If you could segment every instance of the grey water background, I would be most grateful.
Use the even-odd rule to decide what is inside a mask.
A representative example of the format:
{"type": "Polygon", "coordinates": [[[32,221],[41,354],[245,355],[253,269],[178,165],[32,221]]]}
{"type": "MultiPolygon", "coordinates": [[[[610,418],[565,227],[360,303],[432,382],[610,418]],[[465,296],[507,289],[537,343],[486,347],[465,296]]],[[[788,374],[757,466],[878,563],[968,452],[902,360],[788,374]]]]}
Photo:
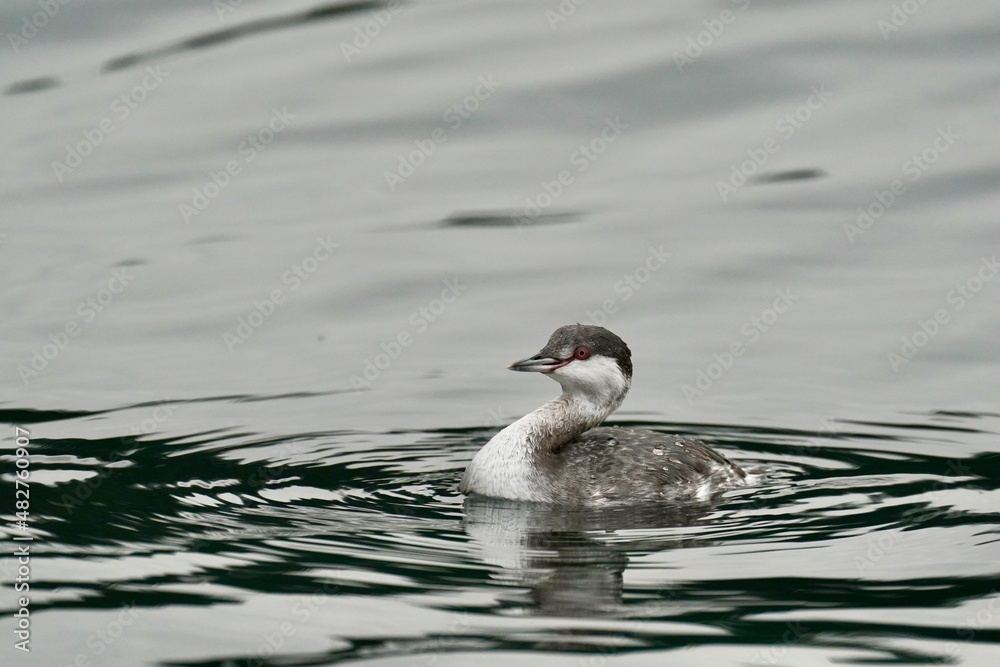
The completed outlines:
{"type": "Polygon", "coordinates": [[[18,0],[3,3],[0,264],[3,535],[0,653],[4,665],[249,665],[686,664],[995,664],[1000,656],[999,385],[1000,13],[992,2],[410,2],[406,4],[224,1],[42,3],[18,0]],[[612,421],[702,438],[759,475],[758,485],[704,505],[577,512],[462,499],[455,488],[467,461],[497,429],[555,394],[549,380],[508,374],[505,364],[538,350],[554,327],[579,320],[605,324],[631,344],[636,370],[632,393],[612,421]],[[30,430],[30,654],[16,650],[14,486],[16,425],[30,430]]]}

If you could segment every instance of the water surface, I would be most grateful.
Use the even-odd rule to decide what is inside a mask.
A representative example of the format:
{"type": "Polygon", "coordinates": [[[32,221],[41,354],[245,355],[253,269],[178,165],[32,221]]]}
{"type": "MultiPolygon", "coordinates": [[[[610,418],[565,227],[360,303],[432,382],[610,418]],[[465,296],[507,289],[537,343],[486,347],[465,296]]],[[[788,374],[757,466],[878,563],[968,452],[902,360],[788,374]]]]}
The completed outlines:
{"type": "MultiPolygon", "coordinates": [[[[2,332],[4,536],[24,536],[14,522],[15,425],[31,432],[31,654],[14,649],[16,560],[4,559],[0,627],[4,664],[95,665],[549,664],[994,664],[1000,655],[997,360],[1000,143],[1000,17],[991,3],[924,4],[909,15],[890,2],[586,2],[422,2],[142,3],[107,0],[61,6],[31,38],[6,39],[2,71],[2,332]],[[760,476],[759,484],[698,506],[573,512],[464,498],[455,489],[465,464],[496,430],[553,395],[554,383],[505,372],[506,363],[538,351],[554,327],[575,321],[605,324],[630,343],[636,369],[632,393],[611,422],[702,438],[760,476]]],[[[40,5],[18,0],[0,10],[9,32],[19,36],[40,5]]]]}

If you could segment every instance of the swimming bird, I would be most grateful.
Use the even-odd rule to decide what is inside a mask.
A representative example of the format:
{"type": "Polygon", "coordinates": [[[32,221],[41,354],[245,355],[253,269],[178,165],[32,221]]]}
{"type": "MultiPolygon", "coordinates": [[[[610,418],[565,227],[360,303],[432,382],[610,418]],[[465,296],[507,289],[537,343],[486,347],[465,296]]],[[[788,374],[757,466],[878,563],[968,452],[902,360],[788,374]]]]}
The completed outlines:
{"type": "Polygon", "coordinates": [[[699,441],[652,431],[599,425],[620,406],[631,386],[632,372],[631,351],[621,338],[603,327],[579,324],[558,327],[539,353],[511,364],[509,370],[543,373],[561,384],[562,394],[501,430],[473,457],[459,485],[460,492],[514,500],[576,505],[612,502],[631,503],[688,498],[705,499],[722,490],[747,485],[747,473],[729,459],[699,441]]]}

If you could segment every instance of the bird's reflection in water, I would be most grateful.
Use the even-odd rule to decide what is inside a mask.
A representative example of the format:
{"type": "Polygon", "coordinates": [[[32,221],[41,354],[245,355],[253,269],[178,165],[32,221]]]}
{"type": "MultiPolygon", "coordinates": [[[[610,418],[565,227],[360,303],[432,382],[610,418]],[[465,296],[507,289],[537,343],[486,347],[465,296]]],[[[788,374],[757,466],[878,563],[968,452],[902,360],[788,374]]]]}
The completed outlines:
{"type": "Polygon", "coordinates": [[[682,547],[703,546],[705,542],[675,529],[695,525],[704,520],[717,503],[706,502],[671,505],[568,508],[545,504],[527,503],[476,496],[465,498],[464,527],[486,562],[499,568],[492,576],[497,582],[529,589],[529,599],[521,613],[568,616],[602,616],[623,611],[623,573],[629,562],[629,553],[653,552],[682,547]]]}

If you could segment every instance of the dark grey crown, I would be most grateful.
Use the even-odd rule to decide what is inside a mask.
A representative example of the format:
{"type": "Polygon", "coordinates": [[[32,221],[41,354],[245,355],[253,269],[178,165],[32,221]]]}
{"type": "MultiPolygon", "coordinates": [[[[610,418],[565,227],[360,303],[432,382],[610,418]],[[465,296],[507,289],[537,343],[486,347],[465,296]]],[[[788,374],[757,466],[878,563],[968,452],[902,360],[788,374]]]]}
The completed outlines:
{"type": "Polygon", "coordinates": [[[631,352],[625,342],[614,333],[602,327],[591,325],[576,324],[563,326],[555,330],[540,354],[556,358],[566,358],[572,354],[576,347],[583,345],[590,347],[592,354],[605,356],[616,360],[624,375],[630,380],[632,376],[631,352]]]}

